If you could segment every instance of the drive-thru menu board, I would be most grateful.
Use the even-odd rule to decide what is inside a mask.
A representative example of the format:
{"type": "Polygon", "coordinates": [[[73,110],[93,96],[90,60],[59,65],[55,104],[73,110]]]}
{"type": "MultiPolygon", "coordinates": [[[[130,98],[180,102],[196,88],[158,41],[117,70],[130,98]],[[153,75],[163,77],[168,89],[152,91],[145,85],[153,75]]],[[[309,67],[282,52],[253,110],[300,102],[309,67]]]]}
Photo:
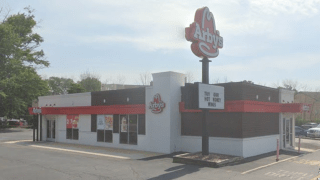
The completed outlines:
{"type": "Polygon", "coordinates": [[[204,84],[199,83],[199,89],[198,87],[199,93],[199,108],[208,109],[224,109],[224,87],[212,85],[204,84]]]}

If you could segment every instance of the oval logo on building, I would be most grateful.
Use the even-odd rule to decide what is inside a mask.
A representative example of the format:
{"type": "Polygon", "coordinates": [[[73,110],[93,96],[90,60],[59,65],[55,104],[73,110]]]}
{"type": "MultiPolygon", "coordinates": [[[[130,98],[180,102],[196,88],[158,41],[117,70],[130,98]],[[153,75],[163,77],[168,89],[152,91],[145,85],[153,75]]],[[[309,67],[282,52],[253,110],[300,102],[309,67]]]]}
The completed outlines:
{"type": "Polygon", "coordinates": [[[194,21],[190,26],[190,27],[185,28],[185,36],[187,40],[192,42],[191,47],[192,52],[197,56],[202,58],[205,57],[210,58],[214,58],[218,56],[219,54],[219,48],[223,48],[223,39],[220,35],[220,31],[216,30],[215,20],[213,14],[210,12],[208,7],[202,7],[204,8],[197,9],[195,16],[194,21]]]}
{"type": "Polygon", "coordinates": [[[154,100],[150,102],[149,105],[149,109],[151,109],[151,112],[157,114],[162,112],[165,106],[165,104],[161,99],[161,97],[159,93],[158,93],[154,95],[153,99],[154,100]]]}

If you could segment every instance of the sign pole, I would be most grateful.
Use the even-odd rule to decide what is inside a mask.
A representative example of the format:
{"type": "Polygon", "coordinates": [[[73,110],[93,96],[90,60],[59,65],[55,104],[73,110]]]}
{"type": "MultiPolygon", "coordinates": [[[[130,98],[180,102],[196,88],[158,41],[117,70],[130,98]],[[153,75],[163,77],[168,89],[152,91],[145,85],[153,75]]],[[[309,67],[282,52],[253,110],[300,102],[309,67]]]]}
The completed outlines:
{"type": "MultiPolygon", "coordinates": [[[[202,155],[209,155],[209,138],[207,130],[207,119],[209,111],[210,110],[204,109],[202,111],[203,115],[202,124],[202,155]]],[[[209,62],[212,62],[206,57],[199,61],[202,62],[202,83],[205,84],[209,84],[209,62]]]]}
{"type": "MultiPolygon", "coordinates": [[[[195,15],[194,21],[189,27],[185,28],[185,36],[186,40],[192,42],[191,49],[194,54],[199,57],[204,58],[199,62],[202,62],[202,81],[201,88],[207,89],[201,96],[205,99],[200,99],[200,92],[198,101],[199,99],[198,106],[200,110],[201,108],[203,113],[202,126],[202,155],[209,155],[209,138],[207,128],[207,120],[209,113],[209,109],[219,109],[224,108],[224,105],[221,106],[221,97],[219,97],[219,93],[212,93],[213,97],[211,98],[209,85],[209,62],[212,62],[207,58],[216,58],[219,54],[219,48],[223,48],[223,38],[220,33],[216,28],[215,20],[213,15],[210,11],[208,7],[198,8],[195,15]],[[217,104],[220,107],[216,107],[217,104]]],[[[224,88],[222,94],[224,96],[224,88]]],[[[200,86],[197,87],[200,89],[200,86]]]]}
{"type": "Polygon", "coordinates": [[[35,142],[35,115],[33,115],[33,142],[35,142]]]}
{"type": "Polygon", "coordinates": [[[39,119],[40,115],[38,113],[37,115],[37,124],[36,122],[37,128],[36,127],[37,130],[36,141],[39,141],[39,127],[38,124],[39,126],[39,121],[40,117],[39,119]]]}

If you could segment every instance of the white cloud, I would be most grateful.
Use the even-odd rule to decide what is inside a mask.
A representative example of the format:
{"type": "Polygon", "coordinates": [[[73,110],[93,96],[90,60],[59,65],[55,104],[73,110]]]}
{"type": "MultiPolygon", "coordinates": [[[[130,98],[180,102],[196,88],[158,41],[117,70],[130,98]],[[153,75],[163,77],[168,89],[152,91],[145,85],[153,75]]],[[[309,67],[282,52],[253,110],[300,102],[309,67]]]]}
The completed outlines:
{"type": "Polygon", "coordinates": [[[248,72],[253,75],[253,72],[260,72],[267,69],[271,71],[273,70],[288,71],[295,71],[313,67],[318,66],[320,66],[320,54],[309,54],[301,53],[299,54],[297,53],[295,54],[283,56],[267,56],[249,60],[244,63],[242,62],[230,64],[216,66],[212,66],[212,71],[215,72],[224,72],[227,74],[231,73],[229,74],[244,72],[248,72]]]}
{"type": "Polygon", "coordinates": [[[320,77],[320,71],[316,70],[315,71],[316,67],[320,67],[320,54],[295,53],[291,55],[269,56],[253,59],[248,60],[244,62],[232,63],[221,65],[211,65],[210,70],[212,77],[222,77],[227,76],[231,80],[235,81],[250,80],[256,82],[254,83],[266,84],[270,86],[277,81],[281,83],[283,79],[296,79],[302,84],[307,84],[311,88],[315,88],[320,86],[320,81],[318,77],[320,77]]]}
{"type": "Polygon", "coordinates": [[[263,13],[269,15],[290,14],[298,14],[302,15],[311,16],[316,14],[319,12],[320,2],[319,0],[280,0],[282,1],[276,0],[263,0],[265,1],[257,0],[251,0],[250,2],[251,8],[257,12],[263,13]]]}
{"type": "MultiPolygon", "coordinates": [[[[89,35],[78,34],[78,36],[88,36],[80,39],[95,39],[104,37],[98,41],[107,43],[120,39],[120,42],[130,42],[137,45],[141,49],[149,50],[166,49],[182,49],[189,48],[191,42],[187,42],[184,38],[184,28],[193,22],[195,11],[204,5],[208,6],[215,16],[217,27],[223,37],[229,42],[224,44],[234,50],[240,46],[231,37],[247,36],[249,40],[254,35],[270,41],[288,40],[292,38],[296,35],[295,30],[296,23],[300,19],[308,18],[319,14],[320,0],[308,0],[304,1],[296,0],[283,0],[279,1],[269,0],[253,0],[243,1],[239,0],[217,1],[173,1],[147,1],[143,0],[135,1],[127,1],[123,0],[119,1],[94,0],[90,1],[65,1],[61,0],[47,3],[47,7],[55,7],[59,17],[65,17],[59,19],[60,26],[52,25],[52,29],[60,28],[57,32],[72,31],[69,33],[66,32],[62,34],[70,34],[75,33],[72,29],[75,25],[83,26],[87,34],[90,29],[89,27],[99,25],[102,29],[115,28],[122,28],[122,31],[132,32],[135,37],[123,33],[111,34],[90,32],[89,35]],[[61,29],[63,26],[70,26],[71,29],[61,29]]],[[[260,51],[261,47],[254,46],[252,51],[260,51]]],[[[264,46],[273,46],[268,44],[264,44],[264,46]]],[[[56,31],[52,31],[48,33],[53,33],[56,31]]]]}
{"type": "Polygon", "coordinates": [[[159,33],[159,36],[155,36],[148,35],[150,36],[137,37],[117,35],[109,36],[98,36],[78,37],[78,40],[85,43],[131,43],[138,47],[139,49],[152,51],[160,49],[176,49],[189,48],[189,44],[184,40],[174,39],[176,38],[171,35],[172,36],[164,36],[163,35],[165,34],[160,34],[159,33]],[[164,37],[159,42],[158,38],[160,36],[164,37]]]}

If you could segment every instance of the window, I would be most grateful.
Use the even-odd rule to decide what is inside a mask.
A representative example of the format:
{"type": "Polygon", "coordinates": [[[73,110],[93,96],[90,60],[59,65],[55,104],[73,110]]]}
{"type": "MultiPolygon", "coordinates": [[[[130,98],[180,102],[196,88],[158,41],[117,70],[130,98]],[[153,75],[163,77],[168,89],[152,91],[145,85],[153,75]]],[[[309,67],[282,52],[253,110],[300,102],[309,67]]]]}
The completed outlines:
{"type": "Polygon", "coordinates": [[[79,132],[78,125],[79,119],[79,115],[67,115],[66,122],[67,129],[66,132],[66,139],[70,139],[77,140],[79,139],[79,132]]]}
{"type": "Polygon", "coordinates": [[[120,115],[120,143],[122,144],[126,144],[128,143],[128,139],[127,126],[128,122],[127,119],[128,119],[127,115],[120,115]]]}
{"type": "Polygon", "coordinates": [[[72,139],[72,128],[67,128],[66,138],[68,139],[72,139]]]}
{"type": "Polygon", "coordinates": [[[137,115],[120,115],[120,143],[123,144],[131,144],[136,145],[137,143],[137,121],[137,115]]]}
{"type": "Polygon", "coordinates": [[[145,115],[143,114],[139,114],[138,117],[138,134],[140,135],[144,135],[146,134],[145,123],[145,115]]]}
{"type": "Polygon", "coordinates": [[[97,142],[104,142],[104,130],[97,130],[97,142]]]}
{"type": "Polygon", "coordinates": [[[107,142],[112,143],[113,141],[113,137],[112,130],[105,130],[104,133],[104,142],[107,142]]]}
{"type": "Polygon", "coordinates": [[[99,142],[107,142],[112,143],[113,141],[113,135],[112,133],[114,128],[113,125],[113,115],[97,115],[96,117],[97,140],[99,142]]]}
{"type": "Polygon", "coordinates": [[[117,114],[118,115],[113,115],[113,133],[119,133],[119,115],[117,114]]]}
{"type": "Polygon", "coordinates": [[[92,114],[91,117],[91,132],[97,132],[97,115],[96,114],[92,114]]]}
{"type": "Polygon", "coordinates": [[[74,140],[78,140],[79,138],[79,129],[71,129],[73,130],[72,133],[72,139],[74,140]]]}

